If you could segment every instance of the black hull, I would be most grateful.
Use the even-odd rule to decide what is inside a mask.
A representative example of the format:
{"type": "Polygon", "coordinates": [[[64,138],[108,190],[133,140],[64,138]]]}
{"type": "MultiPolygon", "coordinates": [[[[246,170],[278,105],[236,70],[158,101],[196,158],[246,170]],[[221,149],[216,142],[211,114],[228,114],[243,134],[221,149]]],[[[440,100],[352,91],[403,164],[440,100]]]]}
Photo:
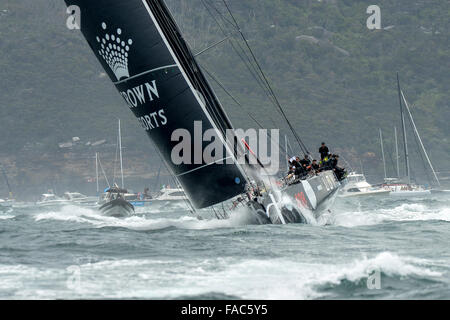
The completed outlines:
{"type": "Polygon", "coordinates": [[[123,199],[116,199],[102,205],[99,209],[102,213],[109,216],[118,217],[126,217],[131,215],[134,214],[134,206],[130,203],[123,199]]]}
{"type": "Polygon", "coordinates": [[[278,224],[301,223],[309,223],[311,219],[317,220],[323,212],[327,211],[334,201],[335,197],[340,186],[339,182],[332,171],[325,171],[316,176],[285,187],[276,192],[272,191],[264,195],[263,200],[258,202],[252,201],[248,204],[254,219],[254,224],[278,224]]]}

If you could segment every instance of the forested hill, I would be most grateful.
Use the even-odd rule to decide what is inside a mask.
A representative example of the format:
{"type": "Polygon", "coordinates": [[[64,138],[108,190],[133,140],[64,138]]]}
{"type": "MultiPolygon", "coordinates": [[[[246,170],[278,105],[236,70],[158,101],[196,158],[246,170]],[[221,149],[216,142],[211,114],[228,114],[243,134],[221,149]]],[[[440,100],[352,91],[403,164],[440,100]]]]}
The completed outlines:
{"type": "MultiPolygon", "coordinates": [[[[449,36],[450,12],[449,0],[379,0],[375,2],[381,9],[382,30],[367,30],[366,21],[369,16],[365,11],[374,1],[329,0],[228,0],[229,5],[268,77],[292,122],[309,147],[315,150],[323,139],[331,146],[344,149],[347,154],[365,154],[379,160],[378,128],[384,129],[388,151],[392,150],[393,126],[400,127],[398,100],[396,88],[396,70],[400,73],[405,93],[412,106],[414,117],[437,167],[443,169],[450,160],[450,113],[449,100],[450,43],[449,36]]],[[[1,73],[0,98],[0,153],[20,154],[24,146],[37,143],[56,149],[58,144],[77,136],[84,141],[115,136],[117,116],[123,120],[124,143],[129,149],[146,150],[145,135],[105,74],[79,32],[67,30],[64,0],[1,0],[0,5],[0,67],[1,73]]],[[[201,55],[198,60],[222,82],[246,108],[239,108],[212,82],[235,126],[244,128],[256,126],[246,114],[251,114],[268,128],[279,127],[287,134],[286,126],[273,106],[233,49],[229,40],[201,55]]],[[[209,45],[222,39],[224,35],[203,4],[207,3],[211,12],[227,14],[221,0],[167,0],[168,4],[194,52],[198,52],[209,45]]],[[[240,36],[233,33],[234,44],[240,36]]]]}

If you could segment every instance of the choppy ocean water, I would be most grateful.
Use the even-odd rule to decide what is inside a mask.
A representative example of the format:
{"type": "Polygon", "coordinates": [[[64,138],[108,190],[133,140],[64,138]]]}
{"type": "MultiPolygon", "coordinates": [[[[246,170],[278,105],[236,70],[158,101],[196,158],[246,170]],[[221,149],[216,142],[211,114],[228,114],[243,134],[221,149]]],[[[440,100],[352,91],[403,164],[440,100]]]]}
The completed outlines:
{"type": "Polygon", "coordinates": [[[104,217],[93,209],[74,206],[46,209],[29,206],[0,208],[0,299],[104,299],[115,298],[138,299],[225,299],[229,298],[246,299],[450,299],[450,192],[422,198],[404,200],[385,197],[374,197],[355,199],[337,199],[331,212],[314,225],[257,226],[245,224],[239,215],[227,221],[199,220],[183,209],[157,210],[138,208],[136,216],[125,218],[104,217]]]}

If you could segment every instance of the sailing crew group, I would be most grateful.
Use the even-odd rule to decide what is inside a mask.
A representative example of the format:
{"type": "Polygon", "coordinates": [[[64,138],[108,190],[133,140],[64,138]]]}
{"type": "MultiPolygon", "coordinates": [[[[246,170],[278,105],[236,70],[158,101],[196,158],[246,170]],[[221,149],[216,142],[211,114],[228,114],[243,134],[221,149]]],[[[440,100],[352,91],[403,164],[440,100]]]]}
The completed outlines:
{"type": "Polygon", "coordinates": [[[328,148],[324,142],[319,149],[319,153],[321,157],[320,163],[314,158],[311,162],[309,155],[306,154],[302,160],[297,156],[290,158],[289,163],[289,171],[286,179],[289,180],[295,177],[299,179],[303,179],[312,174],[317,174],[320,172],[330,170],[334,171],[336,176],[339,181],[344,180],[346,173],[345,169],[338,166],[339,155],[330,153],[328,148]]]}

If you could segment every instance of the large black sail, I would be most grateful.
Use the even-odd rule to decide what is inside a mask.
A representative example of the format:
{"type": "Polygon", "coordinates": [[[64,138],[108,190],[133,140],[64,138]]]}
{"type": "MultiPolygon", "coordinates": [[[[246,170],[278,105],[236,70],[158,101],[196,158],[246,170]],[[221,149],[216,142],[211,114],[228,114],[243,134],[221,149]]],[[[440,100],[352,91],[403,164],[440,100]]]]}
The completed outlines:
{"type": "Polygon", "coordinates": [[[162,0],[65,0],[68,6],[75,5],[81,9],[81,30],[91,48],[148,135],[154,142],[196,208],[204,208],[224,201],[244,192],[246,181],[245,174],[237,164],[225,164],[235,157],[223,141],[225,129],[231,129],[231,124],[194,60],[174,21],[162,0]],[[172,150],[180,141],[172,141],[172,134],[179,128],[189,132],[193,140],[200,137],[200,153],[211,142],[201,142],[204,131],[214,129],[221,141],[224,149],[222,158],[209,163],[198,157],[198,143],[196,155],[194,150],[190,161],[180,163],[172,159],[172,150]],[[197,124],[196,130],[193,123],[197,124]]]}

